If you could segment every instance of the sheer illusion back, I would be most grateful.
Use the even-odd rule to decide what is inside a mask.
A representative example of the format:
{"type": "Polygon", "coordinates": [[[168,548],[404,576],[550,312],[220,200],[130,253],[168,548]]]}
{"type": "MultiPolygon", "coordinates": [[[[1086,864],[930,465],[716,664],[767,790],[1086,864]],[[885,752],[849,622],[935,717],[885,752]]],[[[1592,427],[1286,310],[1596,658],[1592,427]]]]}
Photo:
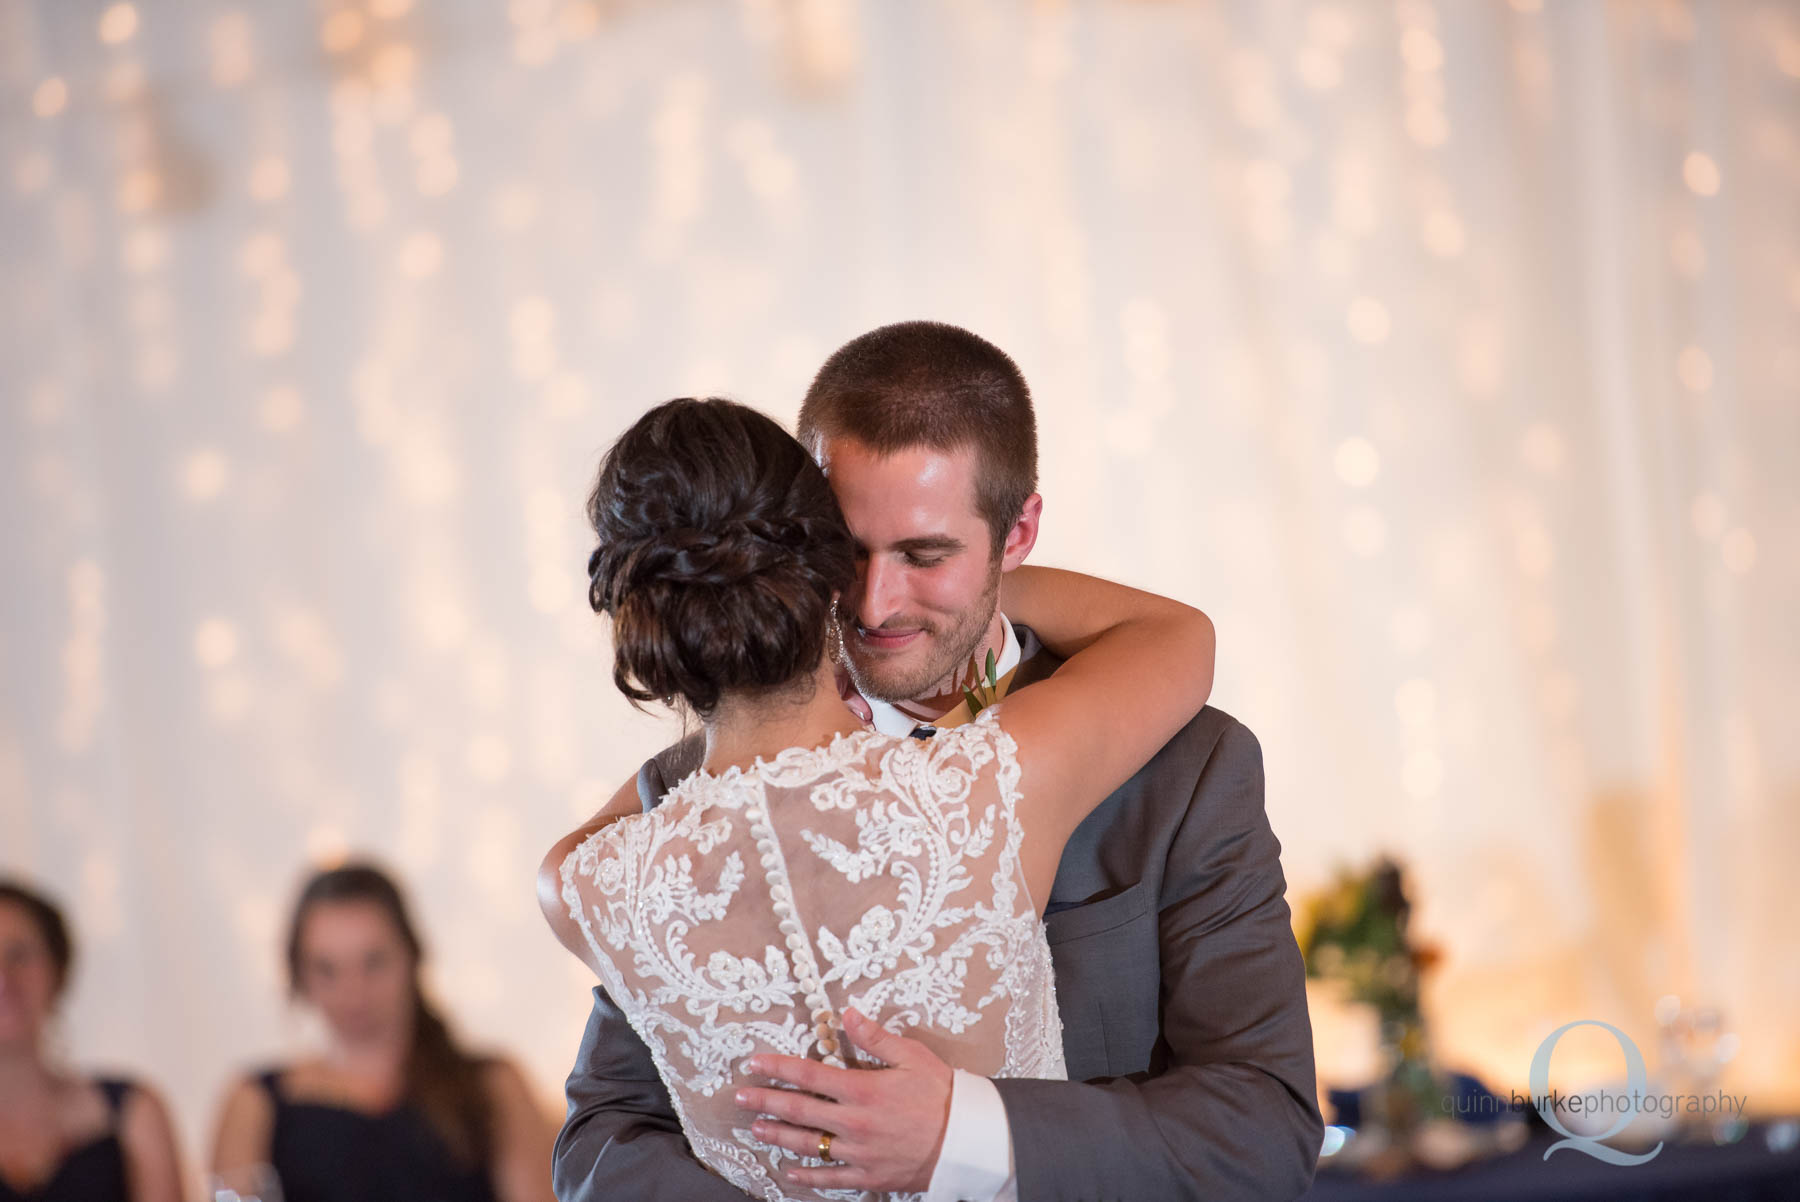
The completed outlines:
{"type": "Polygon", "coordinates": [[[697,771],[678,784],[655,810],[616,821],[588,838],[562,865],[563,897],[601,967],[602,984],[649,1047],[695,1154],[732,1184],[762,1199],[861,1198],[864,1193],[782,1186],[772,1172],[784,1159],[816,1163],[755,1139],[734,1097],[744,1059],[761,1051],[808,1057],[838,1067],[873,1066],[844,1040],[842,1012],[852,1006],[892,1031],[917,1039],[953,1066],[989,1077],[1066,1078],[1049,949],[1022,874],[1017,748],[1000,724],[998,704],[968,723],[923,740],[864,730],[715,776],[697,771]]]}

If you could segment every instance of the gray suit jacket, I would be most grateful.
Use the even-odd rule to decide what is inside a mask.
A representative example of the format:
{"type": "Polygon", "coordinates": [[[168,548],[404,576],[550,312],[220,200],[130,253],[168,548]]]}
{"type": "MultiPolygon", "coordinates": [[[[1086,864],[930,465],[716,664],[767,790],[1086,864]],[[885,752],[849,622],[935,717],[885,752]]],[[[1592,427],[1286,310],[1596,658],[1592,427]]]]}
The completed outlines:
{"type": "MultiPolygon", "coordinates": [[[[1287,1200],[1310,1186],[1322,1135],[1301,960],[1291,929],[1278,843],[1265,816],[1260,746],[1246,726],[1208,706],[1080,825],[1065,850],[1046,911],[1070,1081],[995,1080],[1010,1121],[1021,1202],[1287,1200]]],[[[562,1202],[741,1202],[743,1196],[692,1157],[647,1049],[601,989],[566,1089],[570,1108],[555,1149],[555,1189],[562,1202]]],[[[638,781],[646,809],[700,760],[697,742],[685,740],[645,763],[638,781]]],[[[1057,664],[1026,627],[1017,627],[1024,655],[1013,688],[1047,677],[1057,664]]]]}

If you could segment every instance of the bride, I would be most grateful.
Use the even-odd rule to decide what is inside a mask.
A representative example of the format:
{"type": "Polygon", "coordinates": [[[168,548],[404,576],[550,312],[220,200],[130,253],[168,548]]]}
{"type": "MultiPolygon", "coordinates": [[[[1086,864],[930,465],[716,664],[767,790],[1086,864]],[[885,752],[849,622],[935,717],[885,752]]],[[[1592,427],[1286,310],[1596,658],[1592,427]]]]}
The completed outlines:
{"type": "Polygon", "coordinates": [[[744,1062],[760,1052],[805,1057],[842,1069],[881,1063],[845,1034],[864,1019],[921,1042],[952,1066],[990,1077],[1066,1077],[1051,962],[1041,917],[1065,843],[1081,820],[1203,708],[1211,687],[1215,636],[1207,616],[1179,602],[1073,573],[1023,566],[1003,576],[1000,609],[1068,661],[1049,677],[995,701],[971,664],[970,722],[909,737],[880,734],[844,705],[836,675],[838,597],[855,586],[859,552],[820,466],[772,419],[729,401],[676,399],[649,411],[606,452],[589,506],[600,544],[591,561],[590,602],[613,620],[614,682],[635,703],[657,700],[689,710],[704,724],[704,761],[649,812],[616,812],[562,862],[562,909],[550,915],[560,941],[590,967],[649,1048],[696,1156],[737,1187],[761,1199],[859,1198],[862,1192],[796,1185],[792,1167],[857,1164],[856,1139],[821,1126],[816,1158],[758,1140],[734,1100],[737,1086],[758,1082],[744,1062]]]}

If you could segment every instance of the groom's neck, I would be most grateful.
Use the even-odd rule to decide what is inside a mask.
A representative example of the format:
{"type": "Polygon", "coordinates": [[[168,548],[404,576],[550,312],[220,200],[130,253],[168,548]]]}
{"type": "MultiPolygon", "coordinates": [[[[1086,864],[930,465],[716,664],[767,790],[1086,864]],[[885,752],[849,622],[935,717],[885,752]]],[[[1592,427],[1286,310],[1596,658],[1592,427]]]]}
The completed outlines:
{"type": "Polygon", "coordinates": [[[952,672],[930,686],[930,691],[898,704],[898,708],[912,716],[927,720],[948,713],[964,701],[963,689],[977,683],[981,678],[981,667],[990,651],[999,658],[1004,646],[1004,630],[1000,613],[997,609],[991,617],[981,640],[966,659],[956,665],[952,672]]]}

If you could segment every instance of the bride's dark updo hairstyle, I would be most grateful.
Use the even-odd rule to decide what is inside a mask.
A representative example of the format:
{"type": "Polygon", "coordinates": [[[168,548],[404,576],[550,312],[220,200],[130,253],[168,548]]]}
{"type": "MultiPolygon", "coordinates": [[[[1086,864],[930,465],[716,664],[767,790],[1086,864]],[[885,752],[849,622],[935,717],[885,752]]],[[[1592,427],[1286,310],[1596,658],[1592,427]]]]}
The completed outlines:
{"type": "Polygon", "coordinates": [[[703,718],[712,713],[725,693],[773,691],[816,669],[825,651],[832,598],[855,580],[855,545],[823,473],[802,445],[773,420],[751,408],[722,399],[679,398],[646,412],[604,455],[587,511],[599,543],[589,560],[590,606],[614,619],[615,684],[634,703],[680,697],[703,718]]]}

